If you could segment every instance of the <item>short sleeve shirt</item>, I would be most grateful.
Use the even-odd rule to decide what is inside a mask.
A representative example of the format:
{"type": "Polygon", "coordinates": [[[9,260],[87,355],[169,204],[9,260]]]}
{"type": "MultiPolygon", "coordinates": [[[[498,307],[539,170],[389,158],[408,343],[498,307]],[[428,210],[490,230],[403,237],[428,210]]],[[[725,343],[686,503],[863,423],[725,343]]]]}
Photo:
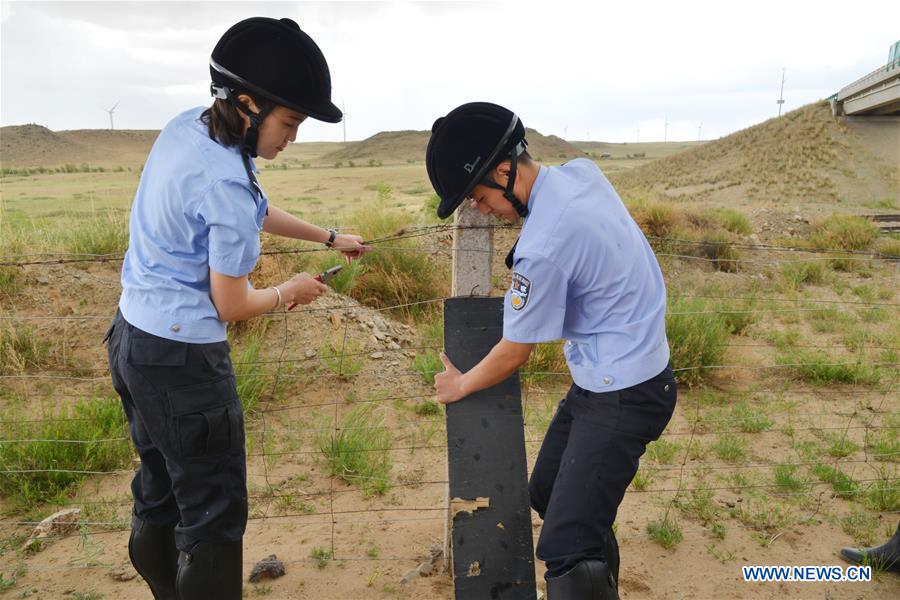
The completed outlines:
{"type": "Polygon", "coordinates": [[[515,251],[511,284],[504,303],[504,338],[514,342],[534,343],[565,339],[567,364],[577,386],[600,392],[626,388],[650,379],[665,368],[670,357],[665,331],[666,290],[658,263],[646,239],[602,171],[589,159],[577,159],[558,167],[541,167],[528,201],[529,214],[525,221],[515,251]]]}
{"type": "Polygon", "coordinates": [[[119,305],[125,319],[134,326],[160,337],[196,343],[218,342],[226,339],[226,323],[220,320],[210,297],[210,269],[232,277],[246,276],[255,267],[260,251],[259,236],[267,208],[267,199],[257,184],[248,178],[240,152],[236,147],[226,147],[209,137],[207,126],[199,120],[204,108],[196,108],[177,116],[162,131],[154,144],[143,170],[131,211],[129,226],[129,247],[126,253],[121,278],[123,290],[119,305]]]}

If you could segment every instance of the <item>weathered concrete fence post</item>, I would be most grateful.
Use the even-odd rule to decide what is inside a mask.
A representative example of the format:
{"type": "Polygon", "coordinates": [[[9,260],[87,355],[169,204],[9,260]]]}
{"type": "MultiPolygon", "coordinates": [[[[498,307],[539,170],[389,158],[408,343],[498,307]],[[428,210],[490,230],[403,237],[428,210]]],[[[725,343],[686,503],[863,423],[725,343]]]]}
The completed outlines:
{"type": "MultiPolygon", "coordinates": [[[[524,442],[524,428],[519,377],[516,373],[500,384],[469,396],[465,400],[447,406],[447,420],[450,534],[455,595],[458,600],[497,599],[533,600],[536,595],[531,521],[527,485],[527,469],[524,442]]],[[[491,219],[464,204],[457,213],[453,250],[453,298],[445,301],[444,314],[445,351],[451,360],[463,373],[476,365],[502,337],[503,298],[487,298],[491,288],[491,261],[493,253],[491,219]]]]}

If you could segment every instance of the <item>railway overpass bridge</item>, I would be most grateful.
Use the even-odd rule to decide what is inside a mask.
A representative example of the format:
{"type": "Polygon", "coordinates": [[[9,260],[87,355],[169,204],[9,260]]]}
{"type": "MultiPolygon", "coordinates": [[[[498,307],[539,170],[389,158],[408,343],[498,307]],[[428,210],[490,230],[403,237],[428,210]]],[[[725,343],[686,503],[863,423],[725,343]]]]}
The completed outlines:
{"type": "Polygon", "coordinates": [[[836,116],[847,115],[900,115],[900,42],[896,42],[891,48],[887,64],[881,67],[843,88],[831,98],[833,111],[836,116]]]}

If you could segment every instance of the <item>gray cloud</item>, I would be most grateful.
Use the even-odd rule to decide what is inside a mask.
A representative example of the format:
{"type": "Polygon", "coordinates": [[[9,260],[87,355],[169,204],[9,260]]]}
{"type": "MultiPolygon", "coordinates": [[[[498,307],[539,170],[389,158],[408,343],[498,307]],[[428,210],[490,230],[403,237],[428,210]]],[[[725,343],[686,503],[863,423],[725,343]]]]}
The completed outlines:
{"type": "MultiPolygon", "coordinates": [[[[348,135],[355,140],[386,129],[427,129],[436,116],[465,101],[484,98],[511,106],[530,125],[546,133],[618,141],[635,140],[639,126],[642,140],[662,139],[664,121],[669,120],[669,139],[695,139],[701,121],[705,138],[720,136],[775,115],[782,66],[787,66],[786,109],[824,97],[883,63],[896,34],[895,19],[870,19],[870,15],[897,13],[891,1],[877,2],[868,11],[846,11],[836,2],[780,2],[765,0],[742,5],[739,12],[730,4],[702,1],[670,3],[647,0],[639,4],[517,2],[471,3],[124,2],[2,3],[2,34],[0,38],[0,122],[5,125],[36,121],[53,129],[98,128],[109,124],[105,109],[120,100],[115,122],[119,128],[159,128],[184,108],[208,103],[208,54],[220,35],[233,23],[254,14],[295,18],[320,44],[332,67],[335,101],[346,103],[348,135]]],[[[302,139],[340,139],[342,127],[312,122],[300,129],[302,139]]]]}

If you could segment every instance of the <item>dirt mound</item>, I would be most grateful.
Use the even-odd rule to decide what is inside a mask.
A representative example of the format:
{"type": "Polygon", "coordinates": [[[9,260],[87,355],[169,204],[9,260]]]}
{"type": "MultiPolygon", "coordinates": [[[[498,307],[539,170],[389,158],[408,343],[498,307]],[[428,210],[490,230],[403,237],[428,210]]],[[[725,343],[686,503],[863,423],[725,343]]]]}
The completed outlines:
{"type": "Polygon", "coordinates": [[[159,132],[155,130],[75,130],[54,132],[40,124],[0,127],[0,163],[5,168],[24,167],[52,167],[67,164],[79,165],[86,162],[104,165],[129,165],[143,163],[159,132]]]}
{"type": "MultiPolygon", "coordinates": [[[[406,130],[381,132],[366,139],[325,155],[319,160],[323,163],[331,163],[353,161],[365,164],[370,160],[384,163],[411,162],[423,161],[430,136],[430,131],[420,131],[406,130]]],[[[526,129],[526,138],[529,143],[528,149],[532,156],[546,162],[556,162],[560,159],[566,160],[586,155],[585,153],[557,136],[545,136],[532,129],[526,129]]]]}
{"type": "MultiPolygon", "coordinates": [[[[777,204],[798,201],[832,204],[849,200],[851,204],[862,204],[897,198],[900,168],[880,153],[872,152],[860,128],[842,119],[834,119],[827,102],[817,102],[706,144],[613,176],[613,182],[624,197],[664,196],[671,199],[696,200],[718,204],[731,204],[746,200],[763,200],[777,204]]],[[[885,128],[900,127],[900,119],[882,123],[885,128]]]]}

